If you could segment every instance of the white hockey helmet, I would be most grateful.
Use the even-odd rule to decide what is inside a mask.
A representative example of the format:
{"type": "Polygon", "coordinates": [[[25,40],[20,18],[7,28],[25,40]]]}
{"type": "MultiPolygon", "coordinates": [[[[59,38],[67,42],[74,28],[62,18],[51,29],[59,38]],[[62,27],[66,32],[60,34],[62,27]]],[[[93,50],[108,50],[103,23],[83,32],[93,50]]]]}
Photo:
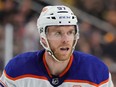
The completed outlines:
{"type": "Polygon", "coordinates": [[[79,39],[79,31],[77,23],[78,22],[77,18],[73,13],[70,8],[66,7],[68,6],[59,5],[61,6],[57,5],[59,6],[47,6],[43,8],[41,13],[37,21],[37,25],[40,36],[40,38],[41,38],[45,39],[45,40],[47,44],[47,46],[43,45],[45,44],[41,41],[41,39],[40,40],[41,45],[45,48],[50,55],[57,61],[61,61],[57,59],[54,54],[50,48],[46,35],[46,27],[56,25],[74,25],[76,27],[76,31],[74,43],[72,50],[72,52],[74,51],[75,47],[76,44],[78,39],[79,39]]]}

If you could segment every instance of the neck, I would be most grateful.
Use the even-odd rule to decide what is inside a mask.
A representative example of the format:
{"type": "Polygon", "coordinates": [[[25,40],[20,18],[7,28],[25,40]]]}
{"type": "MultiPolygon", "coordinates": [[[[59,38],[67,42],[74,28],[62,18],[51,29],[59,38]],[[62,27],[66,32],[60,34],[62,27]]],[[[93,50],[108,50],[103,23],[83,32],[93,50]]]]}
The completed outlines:
{"type": "Polygon", "coordinates": [[[54,75],[58,75],[62,73],[66,68],[70,60],[70,57],[69,59],[64,61],[58,62],[51,57],[51,55],[49,55],[46,51],[45,54],[45,58],[46,62],[51,74],[54,75]]]}

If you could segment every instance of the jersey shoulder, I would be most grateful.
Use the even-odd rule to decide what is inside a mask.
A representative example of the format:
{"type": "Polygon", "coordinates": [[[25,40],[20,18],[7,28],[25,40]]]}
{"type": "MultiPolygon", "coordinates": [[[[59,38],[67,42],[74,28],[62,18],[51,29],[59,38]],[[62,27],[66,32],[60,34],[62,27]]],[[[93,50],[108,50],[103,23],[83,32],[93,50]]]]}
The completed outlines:
{"type": "MultiPolygon", "coordinates": [[[[74,57],[76,62],[81,62],[79,63],[83,64],[84,67],[88,67],[90,65],[91,65],[99,66],[94,68],[99,68],[97,67],[101,66],[101,68],[107,68],[107,67],[100,58],[97,57],[93,55],[84,53],[83,52],[75,51],[74,52],[74,57]],[[87,64],[88,66],[84,66],[87,64]]],[[[93,67],[94,67],[95,66],[93,66],[93,67]]]]}
{"type": "Polygon", "coordinates": [[[108,67],[100,60],[101,59],[97,57],[92,55],[81,52],[75,51],[74,54],[74,60],[76,61],[74,61],[76,65],[77,71],[75,72],[78,72],[78,77],[80,80],[84,80],[82,79],[87,80],[91,80],[89,81],[94,82],[98,84],[103,81],[107,80],[109,76],[109,72],[108,67]]]}
{"type": "Polygon", "coordinates": [[[40,60],[41,62],[42,57],[41,59],[42,55],[42,51],[38,51],[36,52],[28,52],[20,54],[11,59],[7,65],[6,65],[5,69],[5,73],[9,76],[15,78],[15,77],[27,74],[33,74],[37,71],[34,71],[38,69],[34,69],[39,67],[37,67],[39,62],[40,60]]]}

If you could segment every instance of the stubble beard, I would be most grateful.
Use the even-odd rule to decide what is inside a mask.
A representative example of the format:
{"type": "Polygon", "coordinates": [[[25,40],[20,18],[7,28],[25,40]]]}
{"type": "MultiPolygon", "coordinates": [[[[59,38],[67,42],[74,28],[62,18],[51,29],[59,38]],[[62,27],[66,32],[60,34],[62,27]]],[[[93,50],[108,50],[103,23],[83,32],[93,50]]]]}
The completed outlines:
{"type": "Polygon", "coordinates": [[[70,59],[70,58],[72,54],[72,50],[71,48],[67,54],[63,54],[60,52],[56,50],[58,49],[54,50],[56,49],[51,49],[53,53],[57,60],[58,59],[60,61],[64,61],[70,59]]]}

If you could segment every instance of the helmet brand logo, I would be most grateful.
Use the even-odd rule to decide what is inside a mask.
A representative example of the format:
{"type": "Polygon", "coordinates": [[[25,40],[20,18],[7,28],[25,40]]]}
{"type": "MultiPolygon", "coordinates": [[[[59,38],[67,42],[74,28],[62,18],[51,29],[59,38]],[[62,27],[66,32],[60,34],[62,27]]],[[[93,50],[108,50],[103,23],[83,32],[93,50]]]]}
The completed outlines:
{"type": "Polygon", "coordinates": [[[70,16],[60,16],[59,19],[70,19],[70,16]]]}

